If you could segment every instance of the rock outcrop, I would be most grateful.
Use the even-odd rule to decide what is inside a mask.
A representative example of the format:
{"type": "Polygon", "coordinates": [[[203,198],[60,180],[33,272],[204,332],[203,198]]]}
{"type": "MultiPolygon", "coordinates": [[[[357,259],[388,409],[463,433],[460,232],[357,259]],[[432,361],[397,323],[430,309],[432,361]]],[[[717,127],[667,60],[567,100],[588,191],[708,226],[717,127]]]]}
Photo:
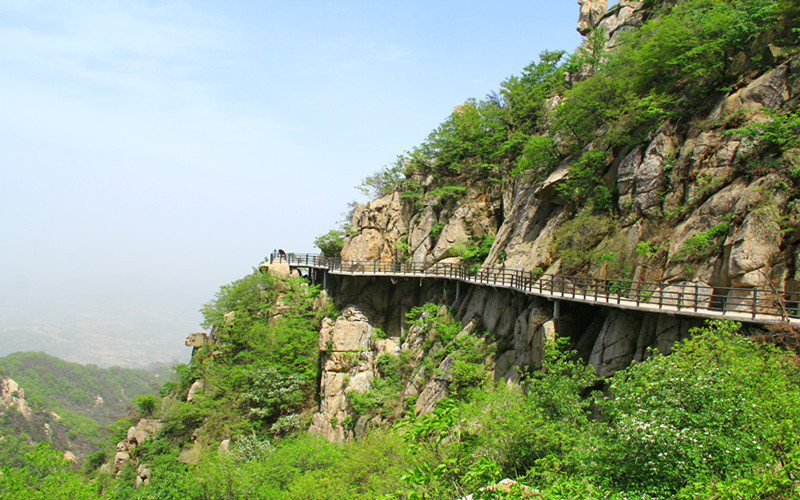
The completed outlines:
{"type": "Polygon", "coordinates": [[[599,23],[601,18],[607,11],[607,0],[579,0],[580,10],[579,20],[577,26],[578,32],[582,35],[588,35],[599,23]]]}
{"type": "Polygon", "coordinates": [[[12,379],[5,377],[0,377],[0,416],[8,408],[13,408],[27,419],[30,419],[32,412],[30,407],[25,399],[24,390],[12,379]]]}

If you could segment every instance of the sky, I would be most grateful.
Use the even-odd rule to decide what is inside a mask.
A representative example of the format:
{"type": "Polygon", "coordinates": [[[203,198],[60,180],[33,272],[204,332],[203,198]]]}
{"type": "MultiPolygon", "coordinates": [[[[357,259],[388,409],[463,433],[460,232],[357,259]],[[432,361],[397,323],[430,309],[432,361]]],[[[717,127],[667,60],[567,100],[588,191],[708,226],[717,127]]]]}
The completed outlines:
{"type": "Polygon", "coordinates": [[[275,247],[297,252],[315,251],[312,240],[335,226],[351,201],[367,201],[353,186],[419,143],[461,103],[499,89],[501,81],[520,72],[544,50],[574,50],[582,39],[576,31],[579,5],[571,0],[448,1],[341,1],[73,0],[68,1],[0,0],[0,239],[0,357],[16,351],[41,351],[80,363],[141,367],[153,362],[187,362],[191,350],[182,344],[187,334],[202,330],[199,310],[225,284],[249,274],[275,247]]]}

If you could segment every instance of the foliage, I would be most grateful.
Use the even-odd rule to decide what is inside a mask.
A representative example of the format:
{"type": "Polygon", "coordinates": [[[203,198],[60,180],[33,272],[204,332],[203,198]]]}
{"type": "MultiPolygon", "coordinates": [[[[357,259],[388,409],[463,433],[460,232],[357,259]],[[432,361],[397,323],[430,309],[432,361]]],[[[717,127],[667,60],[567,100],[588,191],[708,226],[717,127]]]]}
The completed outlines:
{"type": "Polygon", "coordinates": [[[25,391],[25,400],[36,407],[54,410],[70,426],[75,427],[87,435],[96,435],[98,427],[112,422],[114,418],[124,412],[130,401],[123,394],[151,394],[156,392],[164,374],[145,370],[116,367],[100,368],[93,364],[83,365],[66,361],[40,352],[17,352],[0,359],[0,371],[17,382],[25,391]],[[98,397],[102,399],[102,405],[97,405],[98,397]]]}
{"type": "Polygon", "coordinates": [[[515,176],[526,172],[530,175],[543,180],[554,170],[560,155],[552,136],[540,135],[532,135],[526,141],[521,156],[516,160],[516,165],[510,174],[515,176]]]}
{"type": "Polygon", "coordinates": [[[473,236],[469,245],[465,245],[459,241],[449,250],[452,255],[460,257],[463,263],[467,265],[474,266],[482,264],[490,252],[495,240],[495,236],[487,233],[479,236],[473,236]]]}
{"type": "MultiPolygon", "coordinates": [[[[634,364],[614,376],[602,406],[609,424],[603,443],[600,462],[603,472],[623,489],[638,494],[646,493],[658,497],[677,493],[684,487],[698,488],[710,495],[719,479],[744,486],[742,479],[775,475],[775,466],[783,469],[798,446],[797,431],[800,421],[800,375],[783,354],[765,345],[758,345],[738,335],[739,324],[715,320],[703,328],[694,330],[692,339],[675,346],[672,356],[656,356],[644,363],[634,364]]],[[[770,493],[791,491],[792,485],[770,493]]],[[[797,474],[787,469],[779,474],[797,474]]]]}
{"type": "Polygon", "coordinates": [[[308,382],[298,375],[282,375],[274,366],[262,366],[248,372],[247,390],[243,393],[243,397],[249,402],[251,413],[254,417],[272,422],[282,415],[294,413],[302,409],[304,398],[304,384],[308,382]]]}
{"type": "MultiPolygon", "coordinates": [[[[205,390],[197,392],[191,404],[171,398],[163,410],[163,434],[177,443],[192,434],[202,442],[218,441],[232,435],[259,432],[282,435],[303,425],[299,415],[313,403],[319,354],[318,329],[322,317],[336,313],[332,308],[319,300],[319,289],[299,279],[281,280],[268,274],[256,272],[222,287],[214,300],[202,307],[206,325],[214,329],[216,340],[212,362],[205,362],[211,353],[209,346],[197,349],[190,368],[181,369],[184,391],[190,381],[203,379],[205,390]]],[[[185,398],[182,392],[177,398],[185,398]]]]}
{"type": "Polygon", "coordinates": [[[429,231],[429,238],[434,242],[438,239],[441,232],[445,225],[445,222],[438,222],[431,227],[429,231]]]}
{"type": "MultiPolygon", "coordinates": [[[[779,30],[779,2],[775,0],[688,0],[677,3],[663,15],[651,17],[640,29],[626,32],[618,49],[605,59],[593,57],[589,64],[595,73],[565,92],[564,99],[555,111],[554,122],[556,130],[567,133],[579,147],[598,136],[613,144],[622,145],[639,142],[662,118],[685,116],[706,109],[725,88],[740,77],[732,63],[737,53],[742,52],[749,60],[751,68],[764,68],[761,56],[768,42],[757,35],[769,30],[779,30]]],[[[586,65],[586,55],[578,55],[578,59],[567,67],[572,70],[586,65]]]]}
{"type": "Polygon", "coordinates": [[[714,255],[718,254],[725,237],[730,229],[730,223],[726,221],[716,225],[705,231],[692,233],[684,242],[673,257],[674,260],[683,261],[703,261],[714,255]]]}
{"type": "Polygon", "coordinates": [[[344,243],[344,239],[347,235],[347,231],[340,229],[332,229],[325,234],[317,237],[314,241],[314,246],[320,249],[323,254],[328,257],[339,257],[343,248],[344,243]]]}
{"type": "Polygon", "coordinates": [[[365,178],[357,188],[366,196],[376,199],[392,193],[399,185],[405,177],[404,173],[405,169],[403,156],[399,156],[392,166],[384,166],[377,172],[365,178]]]}
{"type": "Polygon", "coordinates": [[[77,500],[97,498],[97,492],[94,486],[85,482],[70,469],[70,462],[63,459],[62,452],[52,449],[49,443],[44,442],[39,444],[26,455],[25,466],[17,467],[0,467],[0,499],[5,500],[29,499],[34,500],[49,500],[55,498],[68,498],[77,500]]]}
{"type": "Polygon", "coordinates": [[[556,258],[561,259],[564,268],[568,269],[576,266],[581,263],[592,260],[590,254],[592,249],[596,248],[603,238],[613,230],[614,222],[608,215],[595,214],[589,209],[584,209],[572,218],[559,226],[554,233],[551,245],[551,250],[556,258]]]}
{"type": "Polygon", "coordinates": [[[159,405],[159,400],[157,396],[150,394],[142,394],[134,397],[134,404],[137,406],[141,416],[144,418],[151,417],[159,405]]]}
{"type": "Polygon", "coordinates": [[[594,149],[586,152],[570,166],[567,177],[560,183],[556,187],[557,192],[573,206],[584,206],[587,201],[591,201],[592,206],[599,210],[610,210],[613,206],[613,199],[608,189],[602,179],[602,175],[608,164],[608,154],[603,151],[594,149]]]}
{"type": "Polygon", "coordinates": [[[741,134],[751,142],[756,143],[763,149],[776,148],[779,152],[784,152],[792,148],[800,147],[800,111],[779,113],[774,111],[767,111],[768,121],[751,122],[743,127],[727,131],[728,134],[741,134]]]}

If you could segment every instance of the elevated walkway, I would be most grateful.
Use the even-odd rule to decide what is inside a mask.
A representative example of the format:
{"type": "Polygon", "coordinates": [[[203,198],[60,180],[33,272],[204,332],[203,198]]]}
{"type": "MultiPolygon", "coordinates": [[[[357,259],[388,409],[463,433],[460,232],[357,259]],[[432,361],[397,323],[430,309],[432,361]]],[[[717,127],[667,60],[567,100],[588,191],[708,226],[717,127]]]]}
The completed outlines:
{"type": "Polygon", "coordinates": [[[703,318],[715,318],[763,324],[786,322],[800,327],[800,293],[796,292],[751,288],[711,287],[702,283],[686,282],[676,283],[654,282],[558,275],[496,267],[473,267],[462,264],[437,263],[432,265],[410,262],[384,261],[349,261],[312,254],[275,254],[271,255],[271,261],[287,262],[290,267],[320,270],[327,274],[347,276],[375,276],[405,278],[436,278],[511,290],[556,301],[563,300],[638,311],[703,318]]]}

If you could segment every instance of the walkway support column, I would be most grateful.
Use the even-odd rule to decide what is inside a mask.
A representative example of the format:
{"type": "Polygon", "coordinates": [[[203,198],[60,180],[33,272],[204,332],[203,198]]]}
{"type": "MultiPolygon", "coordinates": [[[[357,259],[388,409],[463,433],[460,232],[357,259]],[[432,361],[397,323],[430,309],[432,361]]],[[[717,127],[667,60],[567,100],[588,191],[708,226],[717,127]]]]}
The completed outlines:
{"type": "Polygon", "coordinates": [[[555,326],[557,334],[558,333],[560,329],[560,315],[561,317],[560,310],[560,301],[554,299],[553,304],[554,304],[553,311],[553,319],[555,326]]]}

